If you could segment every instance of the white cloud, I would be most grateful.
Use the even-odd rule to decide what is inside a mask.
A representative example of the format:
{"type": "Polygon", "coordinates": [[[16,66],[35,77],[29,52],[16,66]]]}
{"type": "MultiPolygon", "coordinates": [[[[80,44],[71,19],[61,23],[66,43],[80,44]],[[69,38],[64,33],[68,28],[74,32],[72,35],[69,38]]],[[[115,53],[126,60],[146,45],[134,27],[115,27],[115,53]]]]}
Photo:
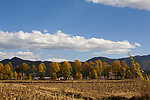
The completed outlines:
{"type": "Polygon", "coordinates": [[[115,50],[108,50],[100,52],[96,53],[98,52],[93,53],[94,55],[107,54],[123,54],[128,52],[132,50],[126,49],[117,49],[115,50]]]}
{"type": "Polygon", "coordinates": [[[141,46],[137,43],[135,43],[135,45],[130,44],[128,40],[120,41],[116,41],[106,40],[99,38],[91,38],[87,39],[81,36],[73,36],[66,34],[61,31],[58,31],[54,34],[46,33],[44,34],[39,31],[32,31],[32,33],[22,32],[24,31],[14,32],[8,32],[0,31],[0,49],[10,49],[25,50],[29,51],[30,50],[66,50],[85,51],[93,51],[91,50],[98,51],[116,50],[120,50],[119,49],[128,51],[129,49],[136,48],[136,46],[141,46]]]}
{"type": "Polygon", "coordinates": [[[49,58],[44,61],[46,61],[59,62],[67,61],[69,60],[63,59],[51,58],[49,58]]]}
{"type": "Polygon", "coordinates": [[[17,57],[27,60],[35,60],[33,61],[37,60],[40,60],[41,56],[40,58],[40,54],[36,54],[31,52],[23,52],[19,51],[17,52],[0,52],[0,60],[14,58],[12,57],[17,57]]]}
{"type": "Polygon", "coordinates": [[[45,29],[44,28],[44,32],[47,33],[49,31],[45,29]]]}
{"type": "Polygon", "coordinates": [[[139,46],[140,48],[141,44],[137,43],[133,44],[136,46],[139,46]]]}
{"type": "Polygon", "coordinates": [[[118,7],[129,7],[139,9],[144,9],[150,11],[150,0],[87,0],[85,1],[92,2],[97,4],[101,4],[108,5],[118,7]]]}

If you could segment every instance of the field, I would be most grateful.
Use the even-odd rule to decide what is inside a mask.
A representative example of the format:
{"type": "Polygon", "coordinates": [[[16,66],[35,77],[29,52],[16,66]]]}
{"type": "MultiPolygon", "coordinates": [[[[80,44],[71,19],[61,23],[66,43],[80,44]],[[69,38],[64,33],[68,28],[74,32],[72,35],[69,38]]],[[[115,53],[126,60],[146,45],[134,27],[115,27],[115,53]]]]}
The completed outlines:
{"type": "Polygon", "coordinates": [[[62,81],[42,80],[37,80],[33,81],[25,80],[1,80],[0,87],[0,95],[1,99],[0,100],[27,100],[64,100],[68,99],[69,100],[74,100],[78,99],[82,100],[83,99],[90,100],[94,99],[100,100],[98,99],[103,99],[107,100],[107,99],[111,100],[111,99],[115,100],[120,99],[118,100],[127,99],[139,99],[143,100],[143,99],[147,100],[150,99],[149,94],[150,96],[150,87],[149,83],[141,81],[142,80],[136,79],[127,79],[125,80],[76,80],[78,81],[72,80],[62,81]]]}

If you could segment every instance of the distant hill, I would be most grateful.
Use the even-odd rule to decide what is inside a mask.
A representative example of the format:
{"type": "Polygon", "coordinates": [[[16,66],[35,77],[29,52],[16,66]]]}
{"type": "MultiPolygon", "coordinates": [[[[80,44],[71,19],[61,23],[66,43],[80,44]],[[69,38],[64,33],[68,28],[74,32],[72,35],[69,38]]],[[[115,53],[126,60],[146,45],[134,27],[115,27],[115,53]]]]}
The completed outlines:
{"type": "MultiPolygon", "coordinates": [[[[142,69],[146,70],[150,70],[149,62],[150,58],[150,55],[146,55],[142,56],[135,56],[133,57],[135,61],[139,63],[140,64],[142,69]]],[[[113,59],[108,58],[104,57],[96,57],[92,58],[86,61],[89,62],[90,61],[95,62],[97,60],[101,60],[103,62],[107,62],[111,65],[113,62],[113,61],[117,60],[122,61],[122,60],[126,60],[128,66],[131,66],[132,65],[130,57],[125,58],[113,59]]]]}
{"type": "MultiPolygon", "coordinates": [[[[34,64],[37,68],[38,66],[42,61],[36,61],[24,60],[20,58],[16,57],[15,57],[11,59],[7,59],[0,61],[1,63],[6,64],[9,62],[11,62],[13,66],[13,68],[14,70],[17,65],[21,66],[22,63],[24,63],[22,62],[27,63],[30,67],[34,64]]],[[[45,64],[47,68],[46,72],[46,76],[48,76],[49,72],[49,63],[50,65],[51,61],[44,61],[45,64]]]]}
{"type": "MultiPolygon", "coordinates": [[[[16,57],[15,57],[11,59],[7,59],[0,61],[1,63],[6,64],[9,62],[11,62],[13,66],[13,70],[18,64],[20,66],[23,62],[26,63],[31,67],[33,64],[36,65],[37,68],[38,66],[42,61],[36,61],[24,60],[20,58],[16,57]]],[[[150,66],[148,66],[150,58],[150,55],[145,55],[147,56],[136,56],[132,57],[136,60],[135,61],[139,62],[139,63],[144,70],[150,70],[150,66]]],[[[126,60],[128,65],[131,66],[131,59],[128,57],[126,58],[112,59],[104,57],[96,57],[92,58],[86,61],[88,62],[90,61],[95,62],[97,60],[101,60],[103,62],[109,62],[107,63],[111,64],[114,62],[112,61],[118,60],[123,61],[121,60],[126,60]]],[[[49,64],[52,62],[50,61],[44,61],[43,64],[44,62],[47,68],[46,72],[46,76],[49,76],[49,64]]],[[[70,62],[71,64],[73,63],[71,62],[70,62]]],[[[83,61],[82,63],[84,63],[83,61]]],[[[62,62],[61,63],[62,65],[62,62]]]]}

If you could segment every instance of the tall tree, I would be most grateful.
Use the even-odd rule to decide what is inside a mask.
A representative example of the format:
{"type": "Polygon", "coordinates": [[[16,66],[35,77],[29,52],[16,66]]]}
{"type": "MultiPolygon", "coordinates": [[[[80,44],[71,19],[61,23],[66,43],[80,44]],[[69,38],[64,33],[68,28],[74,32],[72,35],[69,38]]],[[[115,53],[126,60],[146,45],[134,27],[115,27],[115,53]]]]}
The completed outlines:
{"type": "Polygon", "coordinates": [[[30,69],[30,66],[26,63],[22,63],[21,65],[21,69],[22,75],[23,77],[23,72],[27,78],[29,75],[29,73],[28,73],[30,69]]]}
{"type": "Polygon", "coordinates": [[[102,72],[104,76],[104,78],[109,78],[110,73],[111,71],[111,67],[108,63],[104,62],[103,63],[103,72],[102,72]]]}
{"type": "Polygon", "coordinates": [[[66,79],[71,77],[72,69],[71,64],[68,62],[64,61],[64,63],[63,63],[61,68],[62,72],[62,76],[66,79]]]}
{"type": "Polygon", "coordinates": [[[95,60],[95,69],[99,77],[100,79],[101,77],[101,73],[103,70],[103,65],[101,60],[97,60],[96,62],[95,60]]]}
{"type": "Polygon", "coordinates": [[[120,74],[119,75],[119,70],[121,67],[120,61],[118,60],[117,60],[113,62],[112,65],[112,73],[117,77],[115,78],[119,78],[120,74]]]}
{"type": "MultiPolygon", "coordinates": [[[[128,65],[127,65],[125,60],[122,60],[122,67],[123,67],[122,71],[123,73],[125,70],[124,76],[125,74],[125,78],[127,78],[131,77],[132,74],[128,65]],[[124,70],[124,68],[125,68],[125,69],[124,70]]],[[[122,76],[122,78],[123,78],[123,77],[122,76]]]]}
{"type": "Polygon", "coordinates": [[[88,63],[89,62],[84,62],[83,65],[83,71],[82,69],[83,77],[85,77],[87,79],[89,76],[90,71],[90,67],[88,63]]]}
{"type": "Polygon", "coordinates": [[[44,79],[46,72],[46,67],[44,63],[42,62],[41,62],[38,67],[39,75],[40,79],[44,79]]]}
{"type": "Polygon", "coordinates": [[[74,79],[78,80],[76,79],[82,79],[82,75],[79,71],[79,73],[76,73],[74,77],[74,79]]]}
{"type": "Polygon", "coordinates": [[[89,76],[90,79],[97,79],[98,78],[96,70],[93,68],[92,69],[89,76]]]}
{"type": "Polygon", "coordinates": [[[60,66],[59,68],[60,65],[58,63],[54,62],[52,62],[51,64],[50,62],[49,70],[50,68],[49,72],[50,72],[51,79],[57,79],[57,74],[60,70],[60,66]]]}
{"type": "Polygon", "coordinates": [[[3,79],[4,68],[3,63],[0,63],[0,79],[3,79]]]}
{"type": "Polygon", "coordinates": [[[3,74],[4,78],[5,79],[10,79],[11,69],[9,64],[7,64],[9,63],[5,64],[4,69],[4,76],[3,74]]]}
{"type": "Polygon", "coordinates": [[[73,76],[75,79],[81,78],[81,77],[78,77],[80,75],[81,76],[81,73],[82,73],[82,63],[79,60],[75,60],[72,65],[73,65],[73,76]],[[77,76],[78,78],[75,77],[77,76]],[[77,75],[76,75],[77,74],[77,75]]]}
{"type": "Polygon", "coordinates": [[[17,73],[18,75],[21,71],[21,69],[18,64],[15,69],[15,70],[17,73]]]}
{"type": "Polygon", "coordinates": [[[16,71],[14,73],[14,78],[17,79],[18,79],[18,75],[16,71]]]}
{"type": "Polygon", "coordinates": [[[31,76],[33,80],[36,76],[36,73],[37,69],[35,65],[32,65],[31,70],[31,76]]]}

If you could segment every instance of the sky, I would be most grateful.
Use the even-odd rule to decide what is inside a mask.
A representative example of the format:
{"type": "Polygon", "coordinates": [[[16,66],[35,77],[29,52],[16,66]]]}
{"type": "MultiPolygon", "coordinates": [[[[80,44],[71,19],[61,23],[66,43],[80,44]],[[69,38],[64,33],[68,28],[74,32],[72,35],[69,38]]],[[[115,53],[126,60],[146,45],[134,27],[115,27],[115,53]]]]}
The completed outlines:
{"type": "Polygon", "coordinates": [[[19,57],[23,59],[30,60],[53,61],[57,62],[66,61],[71,61],[76,60],[85,61],[93,57],[104,57],[115,58],[128,57],[128,52],[133,55],[148,55],[150,50],[149,46],[150,40],[150,1],[148,0],[0,0],[0,60],[15,57],[19,57]]]}

